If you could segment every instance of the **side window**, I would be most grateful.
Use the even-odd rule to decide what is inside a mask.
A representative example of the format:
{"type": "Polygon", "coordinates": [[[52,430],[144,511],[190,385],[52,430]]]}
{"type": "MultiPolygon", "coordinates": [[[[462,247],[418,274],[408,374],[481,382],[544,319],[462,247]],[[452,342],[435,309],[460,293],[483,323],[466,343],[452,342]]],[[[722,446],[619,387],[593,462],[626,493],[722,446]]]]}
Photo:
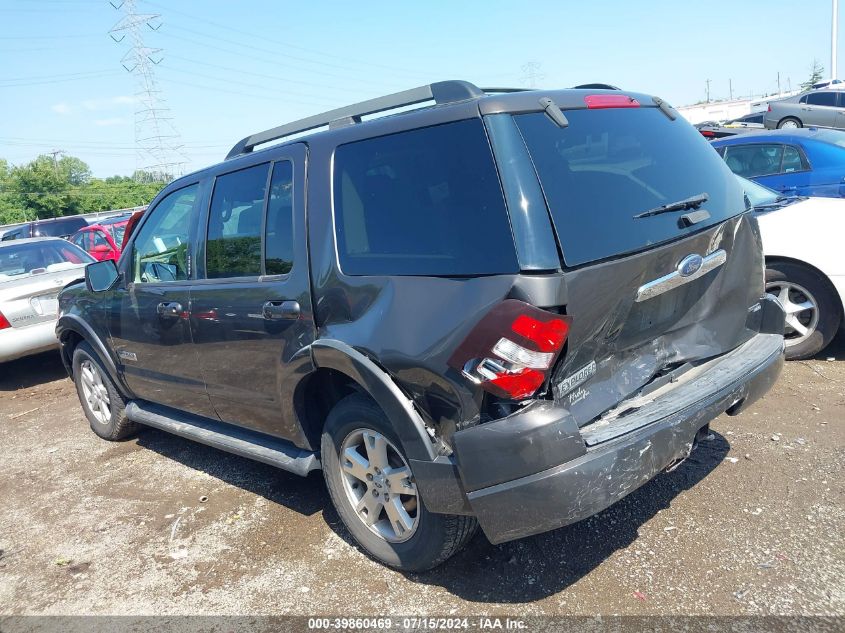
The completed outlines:
{"type": "Polygon", "coordinates": [[[71,242],[84,250],[88,251],[87,237],[89,233],[88,231],[83,231],[85,232],[78,233],[71,238],[71,242]]]}
{"type": "Polygon", "coordinates": [[[498,274],[518,271],[518,265],[506,208],[490,148],[481,121],[472,119],[357,141],[339,146],[335,152],[333,179],[333,198],[337,247],[341,269],[347,275],[453,275],[498,274]]]}
{"type": "Polygon", "coordinates": [[[785,146],[784,149],[783,158],[782,173],[787,173],[805,170],[800,153],[796,147],[792,146],[785,146]]]}
{"type": "Polygon", "coordinates": [[[836,106],[836,93],[832,92],[815,92],[807,95],[807,102],[808,104],[824,106],[836,106]]]}
{"type": "Polygon", "coordinates": [[[206,249],[206,272],[208,278],[259,276],[261,272],[261,234],[263,207],[270,165],[266,163],[217,177],[210,207],[206,249]]]}
{"type": "Polygon", "coordinates": [[[265,269],[267,275],[288,274],[293,266],[293,167],[290,161],[282,161],[274,165],[267,211],[267,215],[265,235],[265,269]]]}
{"type": "Polygon", "coordinates": [[[747,178],[779,173],[783,151],[783,146],[779,144],[750,144],[748,145],[734,145],[728,146],[724,157],[728,166],[734,173],[747,178]]]}
{"type": "Polygon", "coordinates": [[[804,95],[799,99],[799,103],[807,103],[807,95],[804,95]]]}
{"type": "Polygon", "coordinates": [[[170,193],[150,212],[150,216],[141,228],[134,242],[132,258],[132,277],[135,282],[148,283],[156,283],[188,280],[188,246],[192,216],[195,206],[199,184],[194,184],[170,193]]]}
{"type": "Polygon", "coordinates": [[[95,248],[99,246],[105,246],[110,249],[111,247],[103,232],[99,230],[89,232],[89,233],[93,239],[92,248],[95,248]]]}

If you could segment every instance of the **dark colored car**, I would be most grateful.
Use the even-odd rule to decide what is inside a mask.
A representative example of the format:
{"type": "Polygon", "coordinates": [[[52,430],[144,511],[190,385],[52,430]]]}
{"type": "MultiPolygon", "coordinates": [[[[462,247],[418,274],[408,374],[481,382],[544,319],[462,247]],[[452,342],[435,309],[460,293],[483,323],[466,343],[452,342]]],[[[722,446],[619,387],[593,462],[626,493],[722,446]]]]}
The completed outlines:
{"type": "Polygon", "coordinates": [[[764,113],[760,112],[745,115],[722,123],[711,121],[698,124],[695,126],[703,136],[709,140],[751,132],[758,129],[764,129],[763,123],[764,113]]]}
{"type": "Polygon", "coordinates": [[[588,518],[687,457],[716,415],[741,411],[767,392],[782,367],[784,315],[778,302],[764,293],[759,229],[737,181],[701,135],[664,102],[648,95],[591,89],[488,94],[466,82],[448,81],[358,104],[249,136],[236,144],[226,161],[172,182],[156,197],[130,237],[120,261],[91,264],[84,283],[63,290],[57,331],[66,363],[93,431],[109,441],[124,438],[141,423],[305,475],[320,468],[339,515],[364,551],[386,564],[407,570],[430,569],[456,552],[479,526],[497,544],[588,518]],[[435,104],[363,121],[362,117],[431,101],[435,104]]]}
{"type": "Polygon", "coordinates": [[[66,238],[81,228],[88,225],[87,221],[81,216],[67,216],[55,218],[35,221],[24,224],[7,232],[2,235],[1,241],[7,241],[35,237],[57,237],[66,238]]]}
{"type": "Polygon", "coordinates": [[[82,228],[71,236],[69,240],[87,252],[99,261],[109,259],[117,261],[121,253],[125,230],[129,222],[131,213],[105,219],[97,223],[82,228]]]}
{"type": "Polygon", "coordinates": [[[845,132],[809,128],[800,130],[779,130],[748,134],[713,141],[712,145],[735,174],[754,181],[786,195],[836,197],[845,197],[845,132]]]}

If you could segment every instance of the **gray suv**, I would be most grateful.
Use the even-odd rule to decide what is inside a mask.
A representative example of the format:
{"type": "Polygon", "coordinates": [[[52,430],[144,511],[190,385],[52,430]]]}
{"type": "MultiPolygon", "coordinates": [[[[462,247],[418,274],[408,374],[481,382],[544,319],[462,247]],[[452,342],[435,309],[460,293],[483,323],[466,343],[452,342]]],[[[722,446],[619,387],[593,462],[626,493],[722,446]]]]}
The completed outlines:
{"type": "Polygon", "coordinates": [[[809,92],[782,100],[770,102],[764,120],[764,124],[767,129],[772,129],[810,127],[819,127],[845,129],[845,91],[839,90],[820,90],[809,92]]]}
{"type": "Polygon", "coordinates": [[[85,282],[62,291],[57,329],[63,356],[93,432],[114,442],[148,425],[297,473],[322,470],[332,501],[349,532],[370,556],[402,570],[430,569],[460,549],[479,525],[491,542],[499,543],[564,526],[599,512],[689,455],[714,417],[746,408],[768,390],[783,365],[784,312],[775,299],[765,294],[760,230],[736,178],[702,136],[662,100],[642,94],[599,89],[487,92],[465,82],[447,81],[364,102],[248,136],[234,146],[227,160],[169,183],[149,206],[119,259],[88,265],[85,282]]]}

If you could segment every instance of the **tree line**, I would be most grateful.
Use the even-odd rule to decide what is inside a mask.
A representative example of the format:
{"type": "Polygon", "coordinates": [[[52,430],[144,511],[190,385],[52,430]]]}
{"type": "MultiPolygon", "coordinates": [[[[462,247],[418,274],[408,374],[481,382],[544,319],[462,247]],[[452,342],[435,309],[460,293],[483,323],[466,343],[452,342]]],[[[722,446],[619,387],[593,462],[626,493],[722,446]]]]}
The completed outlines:
{"type": "Polygon", "coordinates": [[[14,166],[4,159],[0,159],[0,225],[71,215],[146,205],[171,178],[136,170],[132,177],[118,176],[104,178],[94,178],[88,165],[80,159],[72,156],[57,157],[42,155],[27,164],[14,166]]]}

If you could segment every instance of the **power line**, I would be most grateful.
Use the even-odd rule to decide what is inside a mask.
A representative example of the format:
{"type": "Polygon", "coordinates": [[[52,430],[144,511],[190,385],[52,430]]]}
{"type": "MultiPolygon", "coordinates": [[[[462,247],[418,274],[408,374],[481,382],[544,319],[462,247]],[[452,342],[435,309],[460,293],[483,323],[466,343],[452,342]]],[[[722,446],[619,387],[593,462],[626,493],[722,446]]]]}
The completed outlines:
{"type": "MultiPolygon", "coordinates": [[[[314,49],[299,46],[258,34],[253,31],[247,31],[213,21],[201,16],[170,8],[149,0],[143,0],[148,4],[164,9],[165,8],[170,12],[179,14],[189,18],[193,21],[200,21],[224,30],[247,36],[251,39],[260,39],[277,46],[282,46],[321,56],[340,60],[349,63],[382,69],[409,76],[425,77],[428,73],[421,73],[402,68],[369,61],[358,60],[345,56],[337,55],[314,49]]],[[[296,58],[309,63],[320,64],[326,64],[325,62],[296,58]]],[[[240,46],[245,44],[234,40],[228,40],[240,46]]],[[[222,39],[215,36],[207,36],[202,33],[198,34],[216,39],[222,39]]],[[[349,66],[334,66],[339,68],[349,69],[349,66]]],[[[269,51],[275,54],[284,54],[277,51],[269,51]]]]}
{"type": "Polygon", "coordinates": [[[128,34],[131,47],[121,60],[123,67],[136,78],[138,89],[136,96],[140,105],[135,114],[135,142],[137,149],[137,170],[163,177],[170,175],[181,175],[182,167],[189,160],[181,151],[179,134],[173,124],[169,109],[156,80],[154,68],[162,60],[162,49],[145,47],[143,35],[147,28],[156,31],[161,27],[161,16],[157,14],[141,14],[136,12],[136,0],[122,0],[119,5],[111,4],[125,15],[108,33],[117,42],[122,42],[128,34]]]}

